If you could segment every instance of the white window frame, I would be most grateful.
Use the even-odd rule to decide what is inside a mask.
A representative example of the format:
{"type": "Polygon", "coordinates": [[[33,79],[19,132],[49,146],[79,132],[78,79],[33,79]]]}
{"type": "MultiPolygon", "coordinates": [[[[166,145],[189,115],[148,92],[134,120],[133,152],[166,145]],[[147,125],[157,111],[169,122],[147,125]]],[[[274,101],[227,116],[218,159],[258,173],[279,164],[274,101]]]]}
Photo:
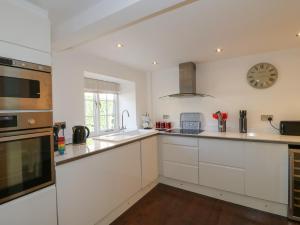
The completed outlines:
{"type": "MultiPolygon", "coordinates": [[[[94,103],[93,111],[94,131],[93,133],[92,130],[90,136],[97,136],[106,134],[113,133],[119,130],[119,94],[117,93],[111,93],[97,92],[93,92],[85,91],[84,94],[87,93],[89,93],[93,94],[93,105],[94,103]],[[108,115],[107,108],[106,111],[106,124],[108,124],[108,116],[111,116],[115,115],[115,129],[111,130],[101,130],[100,127],[101,127],[100,120],[100,115],[101,117],[100,110],[100,94],[111,94],[115,95],[115,100],[114,114],[112,115],[108,115]]],[[[85,125],[86,123],[86,117],[87,119],[86,112],[86,105],[84,110],[85,116],[84,114],[85,125]]],[[[84,95],[84,97],[84,103],[86,100],[84,95]]],[[[107,101],[107,97],[106,95],[106,100],[104,101],[107,101]]]]}

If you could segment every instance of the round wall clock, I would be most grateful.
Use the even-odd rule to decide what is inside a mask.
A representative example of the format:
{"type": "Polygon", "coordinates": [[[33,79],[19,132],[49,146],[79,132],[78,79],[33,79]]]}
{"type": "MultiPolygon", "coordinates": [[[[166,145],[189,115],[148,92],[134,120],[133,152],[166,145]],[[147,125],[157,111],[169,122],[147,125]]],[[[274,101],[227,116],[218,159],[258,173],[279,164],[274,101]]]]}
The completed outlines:
{"type": "Polygon", "coordinates": [[[250,85],[255,88],[262,89],[270,87],[277,81],[278,77],[278,72],[276,68],[272,64],[266,63],[259,63],[250,68],[247,75],[247,80],[249,84],[250,85]]]}

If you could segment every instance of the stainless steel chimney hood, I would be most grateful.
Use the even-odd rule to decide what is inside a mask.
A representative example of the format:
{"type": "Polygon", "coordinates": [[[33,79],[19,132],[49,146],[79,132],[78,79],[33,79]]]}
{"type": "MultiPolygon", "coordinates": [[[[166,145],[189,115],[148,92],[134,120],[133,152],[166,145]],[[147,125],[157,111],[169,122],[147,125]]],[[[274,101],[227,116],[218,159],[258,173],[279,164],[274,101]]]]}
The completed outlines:
{"type": "Polygon", "coordinates": [[[183,63],[179,64],[179,93],[168,95],[163,97],[207,97],[214,97],[212,96],[207,94],[201,93],[197,93],[196,90],[196,65],[192,62],[185,62],[187,63],[183,63]]]}

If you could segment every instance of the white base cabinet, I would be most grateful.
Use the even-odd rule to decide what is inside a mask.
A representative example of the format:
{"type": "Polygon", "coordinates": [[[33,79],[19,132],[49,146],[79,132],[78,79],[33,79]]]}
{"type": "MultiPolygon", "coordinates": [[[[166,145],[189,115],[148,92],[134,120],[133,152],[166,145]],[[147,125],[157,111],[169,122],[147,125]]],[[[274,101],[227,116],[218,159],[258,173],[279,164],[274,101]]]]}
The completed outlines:
{"type": "Polygon", "coordinates": [[[211,188],[249,197],[257,199],[265,200],[276,203],[287,205],[288,201],[288,144],[256,142],[229,140],[224,140],[209,138],[196,138],[169,136],[161,136],[160,147],[160,172],[163,177],[200,185],[206,188],[211,188]]]}
{"type": "Polygon", "coordinates": [[[158,145],[157,138],[158,137],[155,136],[148,138],[141,141],[141,155],[142,175],[142,187],[145,187],[154,181],[158,178],[158,145]]]}
{"type": "Polygon", "coordinates": [[[3,225],[57,225],[56,197],[56,191],[55,186],[51,186],[46,188],[25,196],[4,204],[0,205],[0,224],[3,225]]]}
{"type": "Polygon", "coordinates": [[[56,168],[57,176],[57,187],[58,213],[59,225],[94,225],[115,208],[141,189],[141,169],[140,142],[135,142],[124,146],[78,160],[61,165],[56,168]]]}
{"type": "Polygon", "coordinates": [[[281,203],[286,204],[288,203],[288,145],[284,144],[260,143],[251,142],[247,142],[245,145],[245,152],[246,150],[245,159],[245,179],[246,195],[258,198],[281,203]]]}
{"type": "Polygon", "coordinates": [[[195,184],[198,184],[198,142],[197,138],[182,137],[170,136],[163,136],[160,140],[160,155],[162,159],[160,161],[161,165],[160,166],[161,170],[160,172],[162,176],[184,181],[195,184]]]}

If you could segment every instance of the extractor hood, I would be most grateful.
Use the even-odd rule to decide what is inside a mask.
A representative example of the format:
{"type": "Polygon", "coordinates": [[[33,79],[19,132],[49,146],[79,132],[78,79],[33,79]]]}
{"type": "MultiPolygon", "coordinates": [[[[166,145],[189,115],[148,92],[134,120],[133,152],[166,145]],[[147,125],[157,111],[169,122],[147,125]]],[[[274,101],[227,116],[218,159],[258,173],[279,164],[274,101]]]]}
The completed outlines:
{"type": "Polygon", "coordinates": [[[167,95],[162,97],[198,97],[214,97],[212,96],[207,94],[201,93],[197,93],[196,90],[196,65],[192,62],[185,62],[187,63],[183,63],[179,64],[179,93],[167,95]]]}

